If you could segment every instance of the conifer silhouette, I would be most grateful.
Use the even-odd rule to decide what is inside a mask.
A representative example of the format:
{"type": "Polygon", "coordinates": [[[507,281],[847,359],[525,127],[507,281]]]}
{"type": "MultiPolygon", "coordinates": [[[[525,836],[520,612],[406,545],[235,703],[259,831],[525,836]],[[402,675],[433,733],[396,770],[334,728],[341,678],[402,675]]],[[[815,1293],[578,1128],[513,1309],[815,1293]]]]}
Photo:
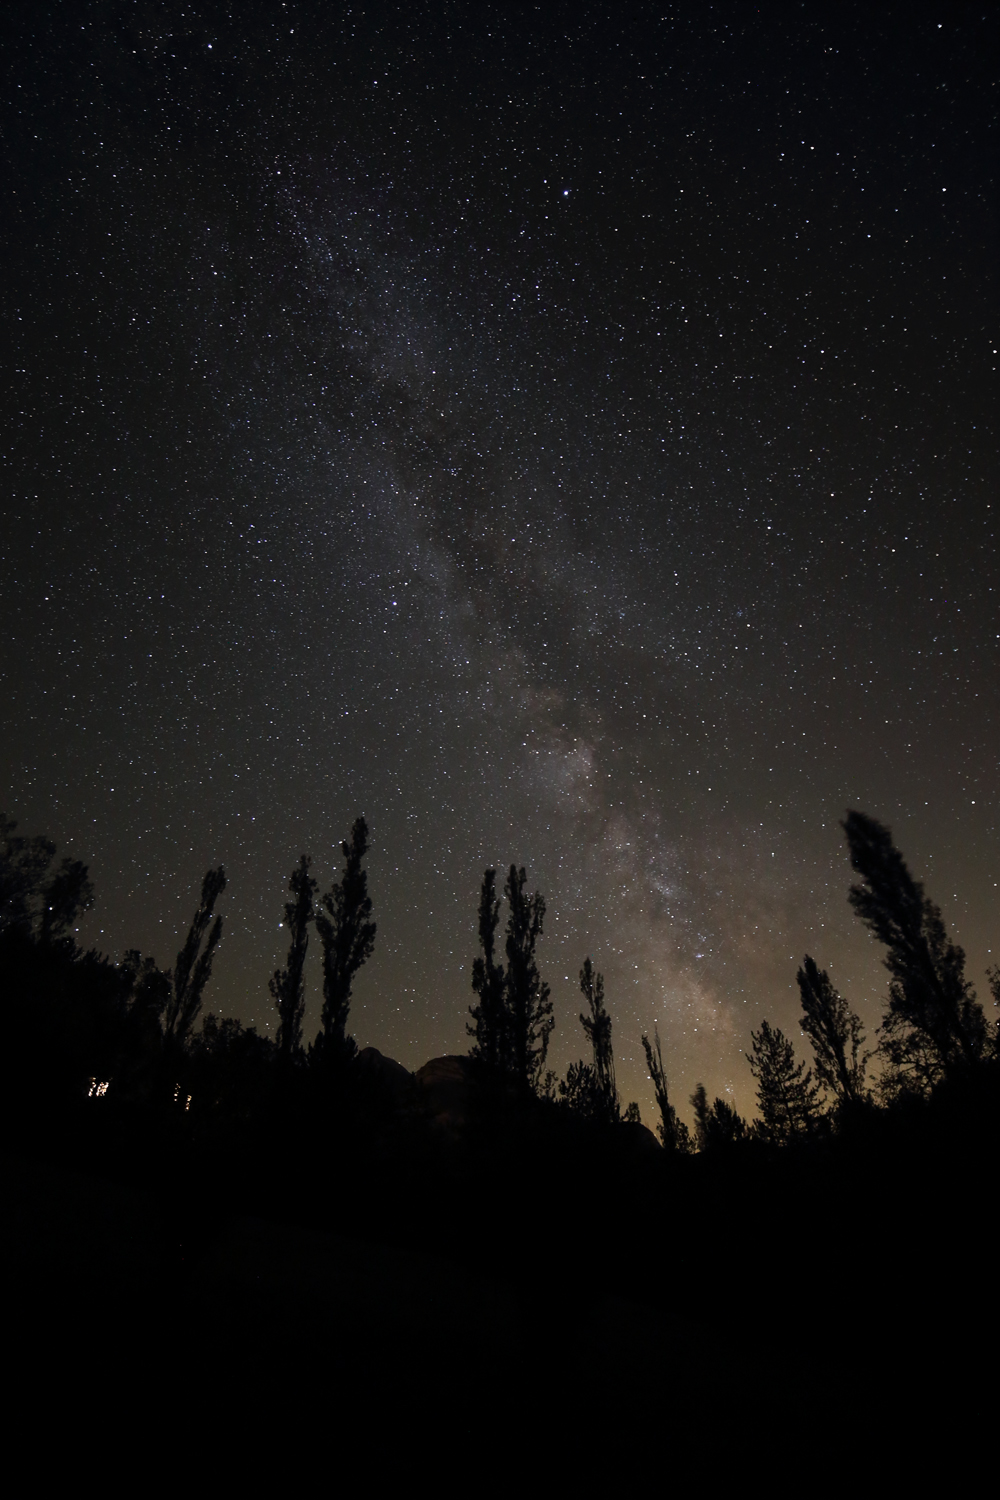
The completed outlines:
{"type": "Polygon", "coordinates": [[[731,1146],[748,1138],[749,1132],[746,1123],[728,1101],[718,1097],[709,1105],[705,1085],[699,1082],[691,1096],[695,1119],[695,1142],[699,1152],[715,1151],[727,1146],[731,1146]]]}
{"type": "Polygon", "coordinates": [[[819,1091],[804,1063],[796,1063],[792,1044],[777,1027],[773,1028],[764,1020],[758,1033],[751,1032],[752,1049],[748,1059],[752,1073],[757,1082],[757,1095],[761,1118],[760,1127],[762,1135],[773,1144],[785,1144],[794,1138],[809,1133],[819,1117],[818,1097],[819,1091]]]}

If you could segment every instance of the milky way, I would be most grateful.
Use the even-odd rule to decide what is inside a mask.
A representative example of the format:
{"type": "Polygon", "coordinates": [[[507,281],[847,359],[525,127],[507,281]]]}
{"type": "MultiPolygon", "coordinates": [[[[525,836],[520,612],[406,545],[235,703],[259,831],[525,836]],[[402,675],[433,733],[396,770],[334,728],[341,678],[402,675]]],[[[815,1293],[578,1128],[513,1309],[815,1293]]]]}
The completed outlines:
{"type": "Polygon", "coordinates": [[[552,1064],[561,1070],[583,1050],[576,976],[588,952],[605,974],[623,1092],[652,1108],[638,1037],[658,1025],[678,1101],[701,1079],[750,1111],[749,1032],[765,1016],[797,1035],[795,969],[810,951],[875,1028],[886,981],[875,950],[852,924],[840,817],[852,805],[886,821],[966,948],[978,983],[997,932],[996,619],[988,395],[994,361],[985,21],[979,11],[843,8],[833,17],[682,7],[617,25],[599,9],[574,8],[563,21],[474,9],[284,7],[132,7],[109,5],[15,12],[4,93],[13,211],[5,243],[5,450],[3,803],[15,818],[89,861],[99,897],[81,935],[115,954],[132,945],[171,961],[208,864],[227,866],[226,933],[209,1004],[267,1026],[267,977],[281,959],[284,882],[302,850],[327,880],[354,816],[368,817],[378,941],[351,1011],[356,1037],[412,1065],[464,1049],[478,887],[485,865],[523,864],[549,906],[539,959],[557,1002],[552,1064]]]}

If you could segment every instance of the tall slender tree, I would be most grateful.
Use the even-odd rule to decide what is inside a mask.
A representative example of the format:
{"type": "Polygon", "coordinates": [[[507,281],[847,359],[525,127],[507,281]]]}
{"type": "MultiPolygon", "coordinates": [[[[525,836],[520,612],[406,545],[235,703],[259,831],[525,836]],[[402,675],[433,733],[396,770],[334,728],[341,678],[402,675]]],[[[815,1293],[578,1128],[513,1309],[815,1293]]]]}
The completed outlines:
{"type": "Polygon", "coordinates": [[[925,896],[922,885],[913,879],[886,826],[859,812],[849,811],[842,825],[847,837],[852,867],[862,879],[850,889],[850,903],[871,933],[887,948],[884,964],[891,976],[887,1011],[880,1029],[882,1050],[899,1084],[924,1091],[934,1086],[940,1079],[983,1058],[990,1048],[985,1014],[964,974],[964,950],[949,941],[939,908],[925,896]]]}
{"type": "Polygon", "coordinates": [[[592,960],[587,956],[580,972],[580,989],[587,1003],[589,1014],[580,1012],[580,1020],[591,1046],[592,1060],[589,1064],[581,1060],[570,1065],[565,1080],[559,1083],[558,1092],[561,1099],[570,1110],[585,1117],[610,1123],[619,1121],[622,1113],[615,1080],[611,1020],[605,1008],[603,976],[595,972],[592,960]]]}
{"type": "Polygon", "coordinates": [[[592,1047],[593,1067],[597,1088],[609,1118],[617,1119],[619,1114],[619,1102],[616,1083],[612,1041],[612,1024],[604,1003],[604,977],[595,971],[592,961],[588,955],[580,972],[580,989],[588,1005],[589,1015],[581,1012],[580,1021],[592,1047]]]}
{"type": "Polygon", "coordinates": [[[341,845],[346,864],[341,876],[322,897],[321,907],[314,915],[323,950],[324,998],[320,1032],[316,1041],[316,1054],[327,1063],[355,1054],[355,1045],[346,1032],[352,986],[356,974],[373,952],[377,926],[372,919],[372,903],[367,890],[367,874],[361,867],[368,848],[368,830],[365,818],[359,817],[354,823],[350,838],[341,845]]]}
{"type": "Polygon", "coordinates": [[[535,956],[536,943],[543,932],[545,902],[537,891],[530,897],[526,892],[526,871],[511,864],[504,890],[509,907],[505,947],[507,962],[505,981],[506,1013],[510,1036],[510,1067],[517,1087],[524,1092],[536,1092],[542,1082],[549,1041],[554,1024],[549,985],[541,980],[535,956]]]}
{"type": "Polygon", "coordinates": [[[199,906],[194,916],[187,938],[170,975],[170,995],[164,1012],[164,1038],[169,1043],[180,1044],[188,1036],[201,1008],[203,992],[210,976],[215,952],[222,934],[223,919],[220,914],[213,918],[215,903],[226,887],[225,869],[221,866],[214,870],[210,869],[204,877],[199,906]]]}
{"type": "Polygon", "coordinates": [[[860,1103],[866,1098],[865,1073],[871,1053],[863,1051],[865,1036],[862,1022],[832,984],[826,971],[820,971],[812,958],[806,955],[797,976],[802,1002],[802,1030],[809,1038],[814,1051],[816,1077],[842,1107],[860,1103]]]}
{"type": "Polygon", "coordinates": [[[658,1133],[665,1149],[672,1152],[684,1154],[690,1151],[690,1135],[686,1124],[678,1118],[675,1110],[669,1101],[666,1075],[658,1029],[654,1028],[654,1043],[650,1044],[647,1033],[642,1033],[642,1042],[660,1114],[658,1133]]]}
{"type": "Polygon", "coordinates": [[[467,1032],[474,1040],[469,1056],[492,1073],[507,1072],[510,1062],[510,1041],[505,1002],[505,979],[503,965],[496,961],[496,933],[499,922],[500,902],[496,895],[496,870],[486,869],[481,887],[478,920],[479,943],[483,953],[474,960],[472,970],[472,987],[478,998],[477,1004],[469,1008],[473,1024],[467,1023],[467,1032]]]}
{"type": "Polygon", "coordinates": [[[694,1137],[697,1150],[702,1153],[707,1147],[710,1108],[707,1097],[707,1092],[703,1083],[698,1083],[690,1098],[694,1113],[695,1128],[694,1137]]]}
{"type": "Polygon", "coordinates": [[[785,1144],[794,1138],[809,1133],[819,1117],[818,1088],[804,1063],[796,1063],[793,1045],[778,1028],[772,1028],[765,1019],[759,1032],[751,1032],[752,1049],[748,1059],[752,1073],[757,1082],[757,1093],[761,1119],[761,1134],[773,1144],[785,1144]]]}
{"type": "Polygon", "coordinates": [[[304,970],[309,938],[309,925],[314,919],[314,899],[317,883],[309,873],[310,859],[303,853],[289,880],[289,890],[293,899],[285,904],[285,919],[289,932],[289,949],[285,967],[276,971],[268,985],[278,1012],[277,1050],[279,1058],[286,1063],[301,1049],[305,996],[304,970]]]}

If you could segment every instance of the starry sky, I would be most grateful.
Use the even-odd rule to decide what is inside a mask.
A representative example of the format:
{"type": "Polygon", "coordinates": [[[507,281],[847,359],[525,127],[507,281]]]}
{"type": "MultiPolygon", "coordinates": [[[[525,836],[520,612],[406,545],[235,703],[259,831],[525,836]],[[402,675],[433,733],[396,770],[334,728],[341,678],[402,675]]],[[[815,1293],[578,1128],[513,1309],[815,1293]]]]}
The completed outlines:
{"type": "MultiPolygon", "coordinates": [[[[169,965],[183,938],[207,866],[226,865],[225,928],[207,1007],[269,1025],[268,976],[283,957],[285,881],[301,851],[327,884],[354,817],[367,816],[377,949],[354,990],[353,1033],[409,1066],[465,1048],[481,872],[522,862],[549,909],[537,958],[555,1000],[554,1067],[584,1054],[577,975],[587,953],[605,974],[621,1092],[654,1113],[639,1034],[658,1025],[680,1113],[699,1079],[750,1113],[749,1033],[765,1016],[798,1039],[796,968],[809,951],[875,1028],[886,976],[845,901],[851,877],[839,820],[853,806],[883,820],[966,949],[978,989],[1000,943],[997,800],[998,634],[992,412],[996,344],[994,22],[984,4],[792,5],[184,4],[99,0],[3,8],[3,475],[0,807],[90,865],[98,896],[80,937],[114,956],[135,945],[169,965]]],[[[313,951],[306,1030],[319,1019],[318,951],[313,951]]]]}

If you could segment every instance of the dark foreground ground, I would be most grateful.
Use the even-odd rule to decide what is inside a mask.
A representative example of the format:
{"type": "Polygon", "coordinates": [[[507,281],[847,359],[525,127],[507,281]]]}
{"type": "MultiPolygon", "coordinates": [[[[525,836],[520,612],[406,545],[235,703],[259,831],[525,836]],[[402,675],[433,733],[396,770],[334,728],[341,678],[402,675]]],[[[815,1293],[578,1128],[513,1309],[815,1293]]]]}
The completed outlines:
{"type": "Polygon", "coordinates": [[[658,1484],[689,1470],[782,1476],[782,1487],[804,1484],[806,1474],[887,1482],[942,1461],[954,1477],[992,1451],[996,1416],[997,1158],[992,1109],[983,1104],[808,1152],[669,1162],[651,1152],[611,1155],[586,1141],[476,1162],[454,1151],[436,1160],[327,1162],[300,1166],[262,1165],[269,1187],[255,1194],[252,1168],[163,1156],[155,1172],[110,1149],[108,1129],[79,1114],[42,1143],[9,1141],[0,1163],[7,1367],[15,1376],[8,1411],[19,1439],[51,1461],[77,1467],[194,1462],[230,1471],[322,1450],[331,1471],[363,1450],[367,1463],[461,1463],[465,1489],[518,1462],[645,1474],[658,1484]]]}

